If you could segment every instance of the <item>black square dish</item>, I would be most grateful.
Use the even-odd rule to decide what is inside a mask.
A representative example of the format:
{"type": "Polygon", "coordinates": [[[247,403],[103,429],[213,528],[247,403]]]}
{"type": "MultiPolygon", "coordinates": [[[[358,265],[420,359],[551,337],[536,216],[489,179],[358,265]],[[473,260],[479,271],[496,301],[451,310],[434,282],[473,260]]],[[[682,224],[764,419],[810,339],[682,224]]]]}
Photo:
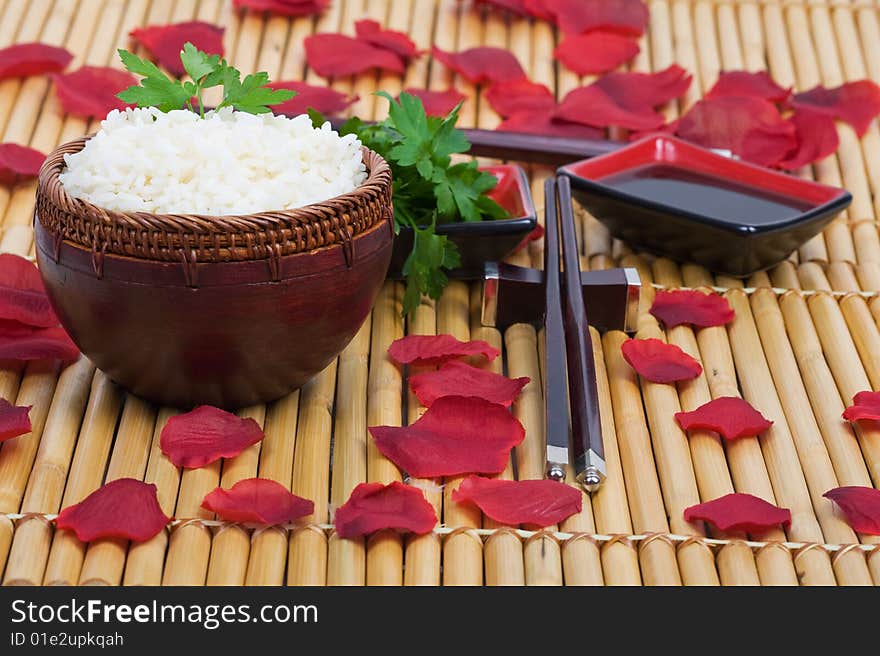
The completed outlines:
{"type": "MultiPolygon", "coordinates": [[[[489,195],[507,210],[511,217],[505,219],[443,224],[436,226],[437,234],[446,235],[458,248],[461,258],[461,266],[449,272],[450,278],[467,279],[482,279],[485,261],[501,261],[522,242],[537,225],[537,219],[527,176],[521,167],[514,165],[499,165],[481,168],[492,173],[500,180],[489,195]]],[[[402,268],[413,246],[413,229],[404,226],[395,238],[388,278],[402,279],[402,268]]]]}
{"type": "Polygon", "coordinates": [[[637,248],[679,260],[697,262],[716,272],[743,277],[781,262],[794,250],[819,232],[851,202],[851,195],[845,190],[824,185],[727,157],[687,142],[667,136],[653,136],[641,140],[614,152],[561,167],[557,173],[570,179],[574,197],[616,237],[637,248]]]}

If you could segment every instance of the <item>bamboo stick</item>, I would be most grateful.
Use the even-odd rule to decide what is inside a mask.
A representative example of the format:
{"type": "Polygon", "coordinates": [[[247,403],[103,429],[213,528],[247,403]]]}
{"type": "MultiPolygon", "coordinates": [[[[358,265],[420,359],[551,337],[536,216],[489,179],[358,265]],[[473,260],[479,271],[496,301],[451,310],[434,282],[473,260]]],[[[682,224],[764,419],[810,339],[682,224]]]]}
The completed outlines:
{"type": "MultiPolygon", "coordinates": [[[[144,482],[156,484],[159,502],[163,512],[169,516],[173,516],[181,477],[180,470],[162,453],[160,445],[161,432],[167,421],[178,412],[168,408],[161,408],[158,412],[155,424],[144,482]]],[[[165,530],[147,541],[131,545],[126,563],[123,581],[123,585],[157,585],[161,584],[166,550],[169,540],[169,531],[165,530]]]]}
{"type": "MultiPolygon", "coordinates": [[[[366,480],[366,451],[367,447],[366,404],[371,322],[369,316],[350,344],[339,356],[337,381],[335,423],[330,503],[334,510],[345,502],[356,485],[366,480]]],[[[328,558],[328,585],[362,585],[365,580],[366,555],[364,539],[344,540],[332,533],[329,539],[328,558]]]]}
{"type": "MultiPolygon", "coordinates": [[[[825,491],[839,486],[829,454],[821,436],[818,423],[813,415],[809,399],[798,369],[798,363],[786,332],[782,314],[774,293],[769,290],[759,290],[750,296],[752,308],[773,378],[780,397],[812,501],[812,506],[825,538],[829,542],[850,544],[857,541],[855,534],[839,515],[835,514],[833,503],[822,496],[825,491]]],[[[843,585],[872,585],[863,553],[851,551],[832,561],[838,582],[843,585]]],[[[806,314],[806,305],[799,295],[787,295],[787,302],[792,303],[799,297],[806,314]]]]}
{"type": "MultiPolygon", "coordinates": [[[[370,370],[368,379],[367,426],[385,425],[402,426],[402,383],[400,370],[387,354],[388,347],[395,340],[403,336],[402,301],[403,288],[400,283],[386,281],[373,308],[370,370]]],[[[367,585],[398,585],[402,584],[403,548],[400,536],[392,531],[381,531],[369,537],[367,544],[367,585]]],[[[400,471],[380,453],[371,438],[367,440],[367,481],[389,483],[400,479],[400,471]]]]}
{"type": "MultiPolygon", "coordinates": [[[[827,361],[845,405],[849,405],[857,392],[872,388],[858,355],[857,349],[849,332],[837,302],[827,294],[815,294],[808,299],[808,306],[827,361]]],[[[852,426],[858,436],[864,459],[875,486],[880,484],[880,430],[866,422],[852,426]]]]}
{"type": "MultiPolygon", "coordinates": [[[[122,404],[123,392],[118,388],[101,372],[97,370],[92,381],[88,404],[73,457],[61,505],[62,508],[78,503],[101,485],[108,456],[122,404]]],[[[78,581],[87,546],[78,540],[72,532],[58,529],[55,533],[44,576],[44,585],[73,585],[78,581]]],[[[38,558],[42,555],[33,554],[32,558],[38,558]]]]}
{"type": "MultiPolygon", "coordinates": [[[[727,466],[724,450],[718,434],[708,431],[690,431],[687,436],[700,498],[704,502],[735,492],[727,466]]],[[[726,566],[719,571],[722,585],[759,585],[759,580],[753,554],[735,543],[732,548],[724,547],[719,552],[719,558],[726,566]]],[[[695,379],[677,384],[682,410],[691,411],[711,400],[711,394],[704,374],[695,379]]],[[[680,325],[667,331],[668,340],[696,359],[701,359],[693,329],[686,325],[680,325]]],[[[672,287],[681,286],[682,280],[678,275],[674,264],[668,260],[659,259],[654,263],[655,279],[661,284],[672,287]]],[[[734,539],[744,539],[745,535],[733,535],[734,539]]]]}
{"type": "MultiPolygon", "coordinates": [[[[669,528],[651,447],[651,438],[647,427],[635,372],[622,358],[620,347],[627,338],[625,334],[617,331],[609,331],[602,338],[617,434],[627,436],[619,444],[622,465],[634,530],[638,533],[669,533],[669,528]]],[[[643,580],[646,585],[681,585],[681,580],[673,546],[666,541],[654,540],[639,549],[639,555],[643,580]]]]}
{"type": "MultiPolygon", "coordinates": [[[[131,395],[126,398],[105,481],[109,482],[124,477],[143,479],[148,461],[152,435],[155,429],[156,409],[149,404],[131,395]]],[[[108,538],[91,542],[87,549],[79,578],[79,585],[120,585],[125,564],[128,541],[114,538],[108,538]]]]}
{"type": "MultiPolygon", "coordinates": [[[[724,295],[736,313],[734,321],[728,325],[728,333],[744,398],[761,411],[763,415],[774,423],[759,439],[761,448],[775,495],[780,505],[791,509],[792,519],[788,534],[792,539],[808,542],[823,542],[823,535],[813,511],[808,488],[802,472],[790,465],[797,462],[797,453],[789,426],[771,376],[755,322],[746,296],[741,290],[731,290],[724,295]]],[[[835,581],[828,554],[815,549],[801,552],[800,564],[796,561],[801,581],[806,584],[834,585],[835,581]]]]}
{"type": "MultiPolygon", "coordinates": [[[[68,366],[61,375],[49,412],[30,474],[21,509],[21,513],[58,513],[70,460],[88,394],[89,384],[94,374],[94,365],[83,356],[79,361],[68,366]]],[[[21,520],[17,525],[4,578],[4,584],[26,584],[37,585],[42,581],[52,536],[51,526],[41,518],[21,520]]]]}
{"type": "Polygon", "coordinates": [[[798,275],[801,282],[801,286],[805,289],[831,291],[831,286],[821,266],[814,262],[803,262],[798,267],[798,275]]]}

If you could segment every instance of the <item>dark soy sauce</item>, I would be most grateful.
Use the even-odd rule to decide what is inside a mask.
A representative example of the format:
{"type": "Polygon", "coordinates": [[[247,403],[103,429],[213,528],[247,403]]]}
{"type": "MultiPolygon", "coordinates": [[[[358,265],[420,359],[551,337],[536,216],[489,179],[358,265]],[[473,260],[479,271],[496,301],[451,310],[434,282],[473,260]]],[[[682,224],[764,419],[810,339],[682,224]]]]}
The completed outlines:
{"type": "Polygon", "coordinates": [[[799,199],[745,186],[685,169],[663,164],[651,164],[601,179],[602,183],[627,194],[689,212],[713,217],[735,223],[758,225],[793,218],[814,205],[799,199]]]}

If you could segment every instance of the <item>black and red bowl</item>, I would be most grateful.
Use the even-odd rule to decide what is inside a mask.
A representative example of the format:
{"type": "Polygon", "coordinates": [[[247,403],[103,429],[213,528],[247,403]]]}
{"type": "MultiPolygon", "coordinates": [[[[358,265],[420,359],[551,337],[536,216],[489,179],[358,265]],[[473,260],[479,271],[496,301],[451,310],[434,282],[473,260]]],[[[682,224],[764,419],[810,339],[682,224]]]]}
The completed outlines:
{"type": "Polygon", "coordinates": [[[652,136],[605,155],[572,163],[557,170],[570,179],[573,195],[594,217],[607,226],[612,235],[636,248],[682,261],[696,261],[714,271],[740,277],[768,268],[784,260],[789,254],[818,233],[851,202],[851,195],[845,190],[817,183],[734,159],[670,136],[652,136]],[[722,212],[722,198],[704,190],[702,202],[677,202],[689,199],[653,197],[646,186],[638,193],[615,182],[624,176],[652,166],[661,167],[747,195],[779,199],[792,208],[771,218],[733,212],[729,206],[722,212]]]}

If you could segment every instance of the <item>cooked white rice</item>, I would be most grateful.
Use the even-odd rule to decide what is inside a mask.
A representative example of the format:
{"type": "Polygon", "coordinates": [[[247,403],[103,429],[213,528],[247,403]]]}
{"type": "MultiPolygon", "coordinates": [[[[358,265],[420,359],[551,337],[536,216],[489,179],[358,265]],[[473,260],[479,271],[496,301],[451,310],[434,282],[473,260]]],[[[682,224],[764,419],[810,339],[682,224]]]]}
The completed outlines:
{"type": "Polygon", "coordinates": [[[112,110],[97,133],[79,153],[65,156],[66,167],[59,177],[68,194],[110,210],[219,215],[240,214],[297,208],[353,191],[367,178],[358,140],[354,135],[339,136],[327,123],[315,130],[306,114],[290,119],[269,114],[254,115],[225,108],[205,115],[205,119],[185,109],[164,113],[154,108],[112,110]]]}

